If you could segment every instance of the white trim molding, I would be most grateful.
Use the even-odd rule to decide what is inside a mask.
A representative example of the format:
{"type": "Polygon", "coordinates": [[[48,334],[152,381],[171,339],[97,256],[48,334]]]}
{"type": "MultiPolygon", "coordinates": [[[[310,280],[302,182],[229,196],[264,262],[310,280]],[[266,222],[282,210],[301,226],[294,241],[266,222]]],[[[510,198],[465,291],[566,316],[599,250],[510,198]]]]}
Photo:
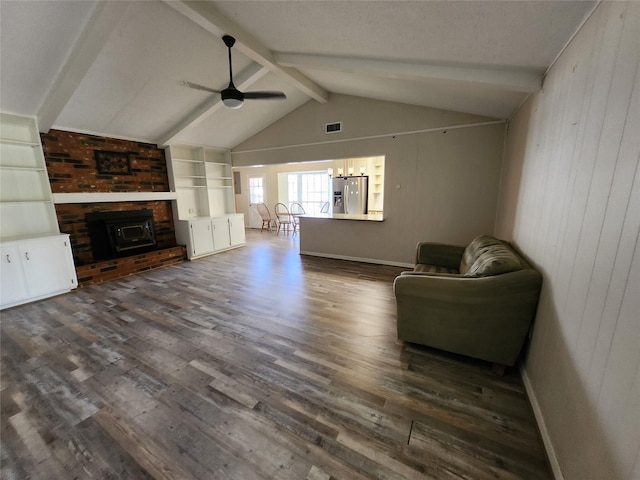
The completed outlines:
{"type": "Polygon", "coordinates": [[[523,366],[519,368],[521,376],[530,404],[531,404],[534,415],[543,443],[552,472],[555,480],[564,480],[564,478],[552,443],[551,438],[545,423],[540,406],[531,383],[523,366]]]}
{"type": "Polygon", "coordinates": [[[90,192],[88,193],[54,193],[53,198],[54,204],[89,203],[124,202],[149,201],[154,201],[177,200],[177,192],[90,192]]]}
{"type": "Polygon", "coordinates": [[[349,256],[307,251],[300,251],[300,255],[305,255],[312,256],[335,259],[352,261],[382,265],[387,265],[391,266],[404,267],[414,269],[414,264],[376,259],[349,256]]]}

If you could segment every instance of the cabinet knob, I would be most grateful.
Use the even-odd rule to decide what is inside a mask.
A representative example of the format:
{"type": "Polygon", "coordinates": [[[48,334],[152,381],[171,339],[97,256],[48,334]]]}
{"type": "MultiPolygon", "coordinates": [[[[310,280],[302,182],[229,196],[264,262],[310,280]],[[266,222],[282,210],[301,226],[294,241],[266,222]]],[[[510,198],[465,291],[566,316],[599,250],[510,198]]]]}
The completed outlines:
{"type": "Polygon", "coordinates": [[[10,255],[8,254],[7,253],[6,258],[7,262],[10,263],[11,263],[10,255]]]}
{"type": "Polygon", "coordinates": [[[25,252],[25,256],[26,260],[30,260],[28,252],[25,252]]]}

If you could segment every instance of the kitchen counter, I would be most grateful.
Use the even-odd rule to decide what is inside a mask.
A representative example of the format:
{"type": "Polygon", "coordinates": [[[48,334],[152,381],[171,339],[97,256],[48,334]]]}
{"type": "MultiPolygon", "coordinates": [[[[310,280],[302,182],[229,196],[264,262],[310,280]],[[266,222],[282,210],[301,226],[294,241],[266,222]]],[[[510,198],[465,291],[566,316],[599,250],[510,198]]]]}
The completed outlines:
{"type": "Polygon", "coordinates": [[[365,221],[380,222],[384,221],[383,215],[382,213],[360,214],[351,214],[329,213],[322,213],[320,214],[306,214],[301,216],[301,218],[308,219],[321,219],[344,220],[365,221]]]}

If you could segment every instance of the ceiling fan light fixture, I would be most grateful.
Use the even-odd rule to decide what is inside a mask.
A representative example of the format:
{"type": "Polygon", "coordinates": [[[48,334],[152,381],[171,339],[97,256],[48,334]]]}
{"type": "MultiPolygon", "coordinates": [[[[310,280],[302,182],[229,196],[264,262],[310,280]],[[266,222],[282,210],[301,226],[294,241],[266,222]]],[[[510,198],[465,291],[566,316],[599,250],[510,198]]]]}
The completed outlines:
{"type": "Polygon", "coordinates": [[[222,100],[222,101],[225,106],[232,109],[238,109],[242,107],[243,103],[244,102],[240,99],[234,98],[226,98],[222,100]]]}
{"type": "Polygon", "coordinates": [[[229,87],[225,89],[221,92],[221,97],[223,104],[227,107],[232,109],[236,109],[240,108],[243,104],[244,99],[243,95],[240,91],[235,88],[231,80],[229,87]]]}

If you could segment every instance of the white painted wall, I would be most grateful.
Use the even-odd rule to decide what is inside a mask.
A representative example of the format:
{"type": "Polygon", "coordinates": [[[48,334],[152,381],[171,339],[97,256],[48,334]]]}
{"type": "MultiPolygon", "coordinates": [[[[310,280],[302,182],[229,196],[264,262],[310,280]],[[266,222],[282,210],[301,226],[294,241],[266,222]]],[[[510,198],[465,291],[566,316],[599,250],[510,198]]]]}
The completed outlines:
{"type": "MultiPolygon", "coordinates": [[[[291,162],[385,155],[384,223],[340,221],[324,222],[309,251],[392,263],[413,264],[417,241],[429,241],[464,244],[477,235],[494,231],[504,140],[505,123],[491,124],[492,119],[459,113],[333,94],[328,104],[309,102],[233,150],[232,157],[234,167],[253,165],[271,165],[291,162]],[[341,134],[324,134],[324,124],[341,120],[345,129],[341,134]],[[489,124],[460,128],[454,126],[483,123],[489,124]]],[[[237,211],[243,211],[244,206],[237,202],[237,211]]]]}
{"type": "Polygon", "coordinates": [[[542,92],[530,98],[510,124],[496,234],[513,241],[543,272],[544,284],[536,321],[523,372],[538,418],[550,451],[557,478],[573,479],[640,479],[640,470],[640,218],[640,52],[640,2],[603,2],[550,70],[542,92]]]}

